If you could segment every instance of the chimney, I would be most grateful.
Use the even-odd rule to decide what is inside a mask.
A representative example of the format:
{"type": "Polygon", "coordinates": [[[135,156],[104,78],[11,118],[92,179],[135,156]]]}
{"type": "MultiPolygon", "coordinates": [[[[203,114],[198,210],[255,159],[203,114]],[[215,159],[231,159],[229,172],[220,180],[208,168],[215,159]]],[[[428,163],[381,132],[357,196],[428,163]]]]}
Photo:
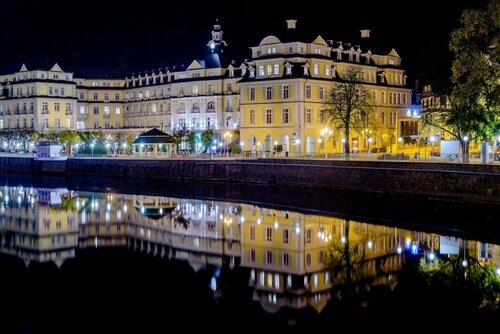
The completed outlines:
{"type": "Polygon", "coordinates": [[[296,24],[297,20],[291,19],[287,20],[286,19],[287,25],[287,29],[296,29],[296,24]]]}
{"type": "Polygon", "coordinates": [[[371,30],[367,29],[362,29],[364,30],[360,30],[361,36],[361,38],[370,38],[370,34],[371,30]]]}

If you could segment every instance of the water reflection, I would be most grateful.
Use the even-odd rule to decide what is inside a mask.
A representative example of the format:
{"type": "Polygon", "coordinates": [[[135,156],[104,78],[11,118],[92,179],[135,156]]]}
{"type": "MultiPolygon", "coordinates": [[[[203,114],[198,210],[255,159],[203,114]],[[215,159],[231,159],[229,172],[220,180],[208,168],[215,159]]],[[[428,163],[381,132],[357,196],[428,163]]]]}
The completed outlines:
{"type": "Polygon", "coordinates": [[[0,189],[0,251],[23,259],[27,267],[32,262],[53,262],[60,268],[66,260],[76,257],[76,249],[108,247],[125,247],[154,256],[187,261],[195,271],[208,267],[215,268],[207,283],[207,289],[211,289],[215,298],[223,296],[223,267],[226,262],[231,270],[240,267],[248,270],[248,284],[252,291],[253,300],[259,303],[267,312],[274,313],[283,308],[300,309],[310,307],[319,312],[333,299],[342,299],[347,295],[360,294],[375,287],[384,286],[392,290],[397,286],[400,272],[406,262],[421,259],[427,263],[467,253],[467,259],[473,258],[499,269],[500,249],[498,245],[437,234],[385,226],[375,225],[332,217],[271,209],[248,204],[152,196],[72,191],[67,189],[12,187],[7,186],[0,189]]]}

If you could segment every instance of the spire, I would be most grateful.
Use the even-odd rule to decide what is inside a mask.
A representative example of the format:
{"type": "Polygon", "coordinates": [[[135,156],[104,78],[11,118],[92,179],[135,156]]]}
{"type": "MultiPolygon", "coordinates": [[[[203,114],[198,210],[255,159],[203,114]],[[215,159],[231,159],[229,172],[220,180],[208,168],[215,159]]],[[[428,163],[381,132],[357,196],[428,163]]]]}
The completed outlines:
{"type": "Polygon", "coordinates": [[[223,52],[224,47],[228,45],[227,44],[223,39],[223,33],[222,26],[220,25],[218,17],[216,17],[216,21],[211,32],[212,38],[207,44],[210,50],[210,52],[214,53],[223,52]]]}

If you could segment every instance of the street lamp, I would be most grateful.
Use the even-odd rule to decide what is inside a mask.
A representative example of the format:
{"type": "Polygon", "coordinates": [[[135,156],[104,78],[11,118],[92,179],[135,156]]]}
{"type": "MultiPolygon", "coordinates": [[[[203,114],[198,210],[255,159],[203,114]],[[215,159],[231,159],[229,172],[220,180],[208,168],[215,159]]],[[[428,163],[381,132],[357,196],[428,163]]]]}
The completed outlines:
{"type": "Polygon", "coordinates": [[[327,144],[328,136],[332,135],[332,130],[326,127],[320,131],[321,137],[323,137],[325,153],[325,160],[327,157],[327,144]]]}
{"type": "Polygon", "coordinates": [[[92,143],[90,144],[91,150],[92,154],[91,152],[92,155],[91,155],[93,159],[93,153],[94,143],[92,143]]]}
{"type": "Polygon", "coordinates": [[[123,143],[122,145],[123,149],[123,153],[124,155],[127,147],[127,143],[123,143]]]}
{"type": "Polygon", "coordinates": [[[368,140],[368,152],[370,155],[371,151],[370,149],[370,145],[373,141],[373,138],[369,137],[368,140]]]}
{"type": "Polygon", "coordinates": [[[140,156],[142,156],[143,148],[144,148],[144,144],[142,142],[140,145],[140,156]]]}
{"type": "Polygon", "coordinates": [[[77,157],[78,149],[79,149],[79,145],[77,142],[75,145],[75,157],[77,157]]]}

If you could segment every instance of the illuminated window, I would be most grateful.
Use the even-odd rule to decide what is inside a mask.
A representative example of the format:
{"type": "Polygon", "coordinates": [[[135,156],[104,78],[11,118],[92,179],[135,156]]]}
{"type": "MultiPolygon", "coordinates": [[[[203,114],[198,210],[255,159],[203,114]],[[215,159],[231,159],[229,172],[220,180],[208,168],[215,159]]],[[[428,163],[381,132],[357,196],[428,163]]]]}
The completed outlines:
{"type": "Polygon", "coordinates": [[[274,64],[274,75],[279,75],[279,64],[274,64]]]}
{"type": "Polygon", "coordinates": [[[289,85],[283,85],[282,88],[282,98],[284,99],[288,99],[289,97],[289,85]]]}
{"type": "Polygon", "coordinates": [[[318,75],[319,73],[319,66],[318,64],[314,64],[313,67],[313,73],[314,75],[318,75]]]}
{"type": "Polygon", "coordinates": [[[250,101],[254,101],[255,99],[255,87],[250,87],[249,90],[249,99],[250,101]]]}
{"type": "Polygon", "coordinates": [[[311,85],[306,85],[306,97],[307,99],[311,99],[311,85]]]}
{"type": "Polygon", "coordinates": [[[266,124],[271,124],[273,123],[272,114],[272,109],[266,109],[266,124]]]}
{"type": "Polygon", "coordinates": [[[288,108],[284,108],[283,110],[282,108],[282,123],[284,124],[288,124],[289,122],[289,110],[288,108]]]}
{"type": "Polygon", "coordinates": [[[273,95],[273,87],[271,86],[266,86],[265,88],[265,92],[266,100],[271,100],[273,95]]]}
{"type": "Polygon", "coordinates": [[[306,123],[307,123],[311,124],[312,122],[313,117],[312,116],[312,110],[311,108],[307,108],[306,111],[306,123]]]}
{"type": "Polygon", "coordinates": [[[264,67],[263,65],[259,65],[258,68],[259,77],[260,76],[264,76],[264,67]]]}
{"type": "Polygon", "coordinates": [[[254,125],[255,123],[255,110],[250,110],[249,115],[250,119],[249,121],[250,125],[254,125]]]}
{"type": "Polygon", "coordinates": [[[266,74],[268,75],[272,75],[272,67],[271,65],[267,65],[266,68],[266,74]]]}

